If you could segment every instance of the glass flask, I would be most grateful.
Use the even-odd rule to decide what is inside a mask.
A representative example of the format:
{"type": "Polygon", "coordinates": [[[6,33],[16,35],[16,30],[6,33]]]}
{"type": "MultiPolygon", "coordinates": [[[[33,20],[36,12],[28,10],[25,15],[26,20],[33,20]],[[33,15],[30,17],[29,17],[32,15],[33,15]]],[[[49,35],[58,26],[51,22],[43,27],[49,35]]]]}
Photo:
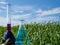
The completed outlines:
{"type": "Polygon", "coordinates": [[[21,45],[30,44],[30,40],[27,34],[27,31],[24,25],[24,20],[20,20],[21,23],[20,23],[18,31],[16,38],[15,45],[21,45]]]}
{"type": "Polygon", "coordinates": [[[15,38],[12,32],[11,32],[11,24],[7,24],[7,32],[4,33],[4,36],[2,40],[2,43],[5,43],[6,45],[12,45],[15,44],[15,38]],[[9,40],[8,39],[9,39],[9,40]],[[8,40],[8,41],[7,41],[8,40]]]}
{"type": "Polygon", "coordinates": [[[7,3],[7,32],[5,32],[2,40],[2,43],[5,43],[7,45],[11,45],[15,44],[15,38],[12,32],[11,31],[11,20],[9,19],[11,19],[9,15],[8,14],[8,7],[9,5],[7,3]]]}

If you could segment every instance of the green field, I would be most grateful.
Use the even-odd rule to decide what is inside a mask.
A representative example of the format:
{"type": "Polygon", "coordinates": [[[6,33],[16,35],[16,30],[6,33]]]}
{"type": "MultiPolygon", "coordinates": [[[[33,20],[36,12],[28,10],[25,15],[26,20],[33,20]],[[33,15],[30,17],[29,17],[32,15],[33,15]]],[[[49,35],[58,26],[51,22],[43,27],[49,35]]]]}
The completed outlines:
{"type": "MultiPolygon", "coordinates": [[[[51,23],[43,24],[37,23],[39,24],[33,23],[35,24],[30,23],[32,24],[27,24],[25,25],[28,32],[27,34],[28,34],[32,43],[32,45],[60,45],[60,23],[51,23]]],[[[4,34],[5,31],[6,33],[6,27],[4,27],[0,26],[0,43],[4,34]]],[[[16,37],[17,32],[18,30],[18,26],[13,26],[12,29],[12,31],[15,37],[16,37]]]]}

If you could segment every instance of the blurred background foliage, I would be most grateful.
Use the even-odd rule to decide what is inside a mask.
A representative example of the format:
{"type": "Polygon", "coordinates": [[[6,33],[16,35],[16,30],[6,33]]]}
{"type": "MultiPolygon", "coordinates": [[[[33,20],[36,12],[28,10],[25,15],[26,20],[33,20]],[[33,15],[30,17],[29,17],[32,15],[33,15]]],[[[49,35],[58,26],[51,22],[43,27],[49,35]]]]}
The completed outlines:
{"type": "MultiPolygon", "coordinates": [[[[26,30],[27,30],[27,34],[28,34],[32,43],[32,45],[60,45],[60,23],[48,23],[44,24],[36,23],[32,23],[30,24],[25,24],[26,30]]],[[[0,43],[2,39],[4,34],[7,30],[6,27],[0,26],[0,43]]],[[[13,26],[12,28],[12,32],[16,38],[16,36],[18,31],[19,26],[13,26]]]]}

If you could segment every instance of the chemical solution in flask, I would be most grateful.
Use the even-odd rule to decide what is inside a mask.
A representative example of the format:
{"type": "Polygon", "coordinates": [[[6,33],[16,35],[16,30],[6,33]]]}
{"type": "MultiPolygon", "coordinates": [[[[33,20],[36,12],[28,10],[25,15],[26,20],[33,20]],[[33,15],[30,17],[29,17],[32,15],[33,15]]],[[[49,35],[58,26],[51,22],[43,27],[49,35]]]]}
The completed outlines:
{"type": "Polygon", "coordinates": [[[24,20],[20,20],[20,23],[18,31],[16,38],[15,45],[20,45],[29,44],[30,43],[30,39],[29,41],[27,34],[27,31],[24,25],[24,20]],[[27,41],[27,42],[26,43],[26,41],[27,41]]]}
{"type": "Polygon", "coordinates": [[[14,36],[11,31],[11,20],[9,19],[11,19],[8,13],[8,8],[9,4],[7,4],[7,31],[4,35],[3,40],[2,38],[2,43],[4,43],[6,45],[11,45],[15,44],[15,40],[14,36]]]}

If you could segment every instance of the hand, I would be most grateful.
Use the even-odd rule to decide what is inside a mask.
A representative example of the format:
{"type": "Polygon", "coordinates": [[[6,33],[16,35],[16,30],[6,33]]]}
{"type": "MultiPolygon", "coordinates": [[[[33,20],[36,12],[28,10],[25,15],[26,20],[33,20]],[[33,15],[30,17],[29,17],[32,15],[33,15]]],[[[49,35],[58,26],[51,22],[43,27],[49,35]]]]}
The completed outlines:
{"type": "Polygon", "coordinates": [[[6,44],[2,44],[0,45],[4,45],[6,44]]]}

